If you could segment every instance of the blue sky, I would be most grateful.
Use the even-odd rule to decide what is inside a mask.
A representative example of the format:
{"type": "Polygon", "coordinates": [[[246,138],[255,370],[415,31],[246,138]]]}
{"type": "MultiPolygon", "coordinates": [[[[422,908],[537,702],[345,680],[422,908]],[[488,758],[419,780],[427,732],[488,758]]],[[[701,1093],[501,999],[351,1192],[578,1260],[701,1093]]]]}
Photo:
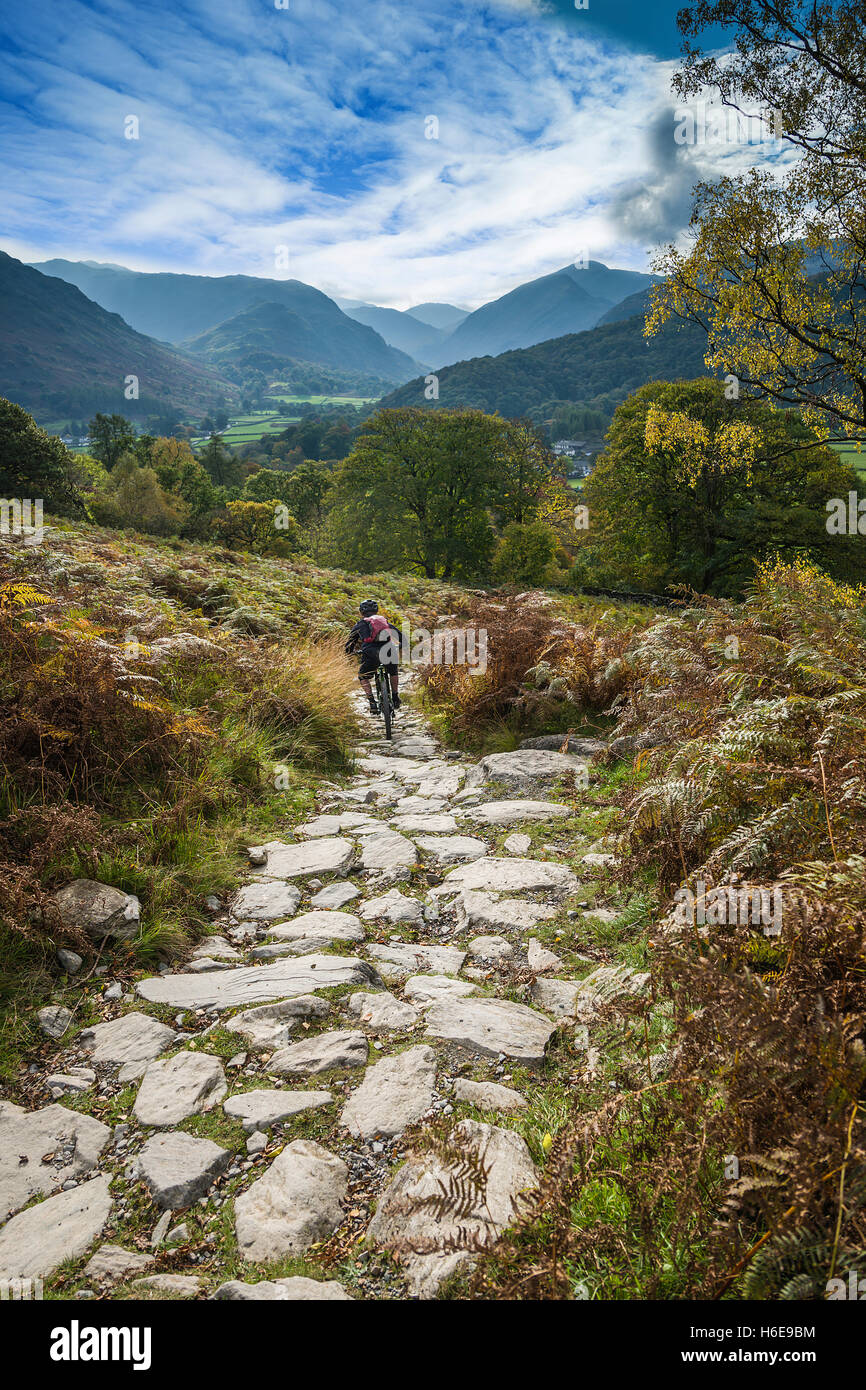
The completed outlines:
{"type": "Polygon", "coordinates": [[[118,262],[138,269],[295,276],[334,294],[401,307],[430,298],[474,306],[584,253],[613,265],[645,268],[653,245],[681,234],[688,215],[690,188],[698,178],[780,156],[779,151],[716,135],[696,145],[677,144],[670,78],[676,66],[675,5],[592,0],[584,11],[563,0],[222,0],[150,0],[143,6],[128,0],[8,0],[1,21],[0,120],[6,194],[3,248],[27,260],[58,256],[118,262]]]}

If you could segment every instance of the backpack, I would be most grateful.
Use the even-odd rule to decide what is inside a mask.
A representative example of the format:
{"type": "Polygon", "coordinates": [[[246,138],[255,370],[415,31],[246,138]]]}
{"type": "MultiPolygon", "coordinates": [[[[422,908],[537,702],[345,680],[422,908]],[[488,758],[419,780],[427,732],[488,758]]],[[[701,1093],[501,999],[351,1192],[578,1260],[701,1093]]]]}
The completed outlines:
{"type": "Polygon", "coordinates": [[[364,645],[373,644],[380,644],[384,641],[388,640],[388,634],[390,627],[388,620],[383,615],[373,615],[365,621],[367,621],[371,631],[371,635],[364,640],[364,645]]]}

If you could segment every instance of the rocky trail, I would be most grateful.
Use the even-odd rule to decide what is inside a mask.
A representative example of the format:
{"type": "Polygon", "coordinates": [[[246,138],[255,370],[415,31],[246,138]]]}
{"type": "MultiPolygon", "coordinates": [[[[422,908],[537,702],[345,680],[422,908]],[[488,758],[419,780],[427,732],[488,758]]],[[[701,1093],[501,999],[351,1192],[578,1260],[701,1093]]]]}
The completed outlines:
{"type": "MultiPolygon", "coordinates": [[[[323,784],[319,815],[250,850],[248,880],[229,905],[210,899],[214,928],[181,966],[112,979],[110,949],[102,958],[95,1011],[85,1025],[62,1004],[42,1010],[40,1021],[49,1041],[26,1078],[26,1103],[0,1105],[0,1278],[43,1278],[47,1295],[68,1298],[324,1299],[434,1297],[443,1281],[506,1228],[539,1180],[547,1126],[600,1063],[594,1022],[606,1000],[646,990],[648,979],[591,938],[620,915],[611,855],[579,825],[587,760],[602,746],[587,739],[566,753],[539,746],[473,759],[442,750],[417,712],[404,706],[390,745],[369,716],[354,778],[323,784]],[[483,1185],[466,1198],[465,1163],[483,1173],[483,1185]],[[448,1147],[440,1137],[457,1122],[448,1147]]],[[[82,880],[59,894],[60,905],[96,937],[132,935],[138,926],[136,900],[82,880]]],[[[78,957],[64,952],[72,1003],[78,957]]]]}

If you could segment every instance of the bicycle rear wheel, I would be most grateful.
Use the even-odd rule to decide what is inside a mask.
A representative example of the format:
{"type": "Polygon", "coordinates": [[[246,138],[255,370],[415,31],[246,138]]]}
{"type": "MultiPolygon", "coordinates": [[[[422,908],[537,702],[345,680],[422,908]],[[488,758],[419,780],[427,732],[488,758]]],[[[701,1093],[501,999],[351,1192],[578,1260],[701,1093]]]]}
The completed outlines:
{"type": "Polygon", "coordinates": [[[379,691],[380,707],[384,723],[386,740],[390,740],[392,736],[392,708],[390,680],[388,674],[380,668],[378,681],[379,691]]]}

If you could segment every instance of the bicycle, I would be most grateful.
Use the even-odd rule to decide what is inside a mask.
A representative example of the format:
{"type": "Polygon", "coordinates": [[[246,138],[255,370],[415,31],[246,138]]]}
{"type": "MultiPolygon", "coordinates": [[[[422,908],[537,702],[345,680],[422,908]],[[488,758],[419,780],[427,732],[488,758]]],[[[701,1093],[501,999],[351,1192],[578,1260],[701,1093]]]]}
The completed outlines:
{"type": "Polygon", "coordinates": [[[386,741],[392,739],[392,728],[393,708],[390,678],[387,668],[380,664],[376,669],[375,676],[375,687],[377,694],[377,701],[384,724],[386,741]]]}
{"type": "MultiPolygon", "coordinates": [[[[371,680],[376,693],[378,708],[384,722],[386,740],[391,740],[394,708],[388,667],[380,663],[371,675],[371,680]]],[[[360,662],[361,653],[355,651],[354,654],[360,662]]]]}

